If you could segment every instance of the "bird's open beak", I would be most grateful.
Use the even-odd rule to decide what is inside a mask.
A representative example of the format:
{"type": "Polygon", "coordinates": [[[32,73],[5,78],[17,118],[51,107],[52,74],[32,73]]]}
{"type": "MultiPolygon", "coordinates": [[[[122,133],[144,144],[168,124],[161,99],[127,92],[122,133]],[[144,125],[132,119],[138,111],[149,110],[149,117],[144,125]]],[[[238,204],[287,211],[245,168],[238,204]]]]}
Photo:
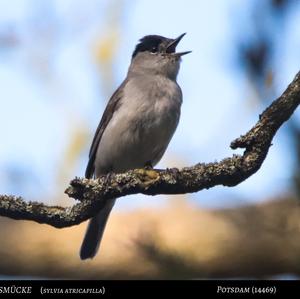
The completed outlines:
{"type": "Polygon", "coordinates": [[[184,36],[187,34],[185,33],[182,34],[178,37],[176,39],[172,40],[170,44],[167,46],[166,53],[171,53],[176,56],[180,57],[187,54],[191,53],[193,51],[177,52],[176,54],[175,50],[176,52],[176,47],[184,36]]]}

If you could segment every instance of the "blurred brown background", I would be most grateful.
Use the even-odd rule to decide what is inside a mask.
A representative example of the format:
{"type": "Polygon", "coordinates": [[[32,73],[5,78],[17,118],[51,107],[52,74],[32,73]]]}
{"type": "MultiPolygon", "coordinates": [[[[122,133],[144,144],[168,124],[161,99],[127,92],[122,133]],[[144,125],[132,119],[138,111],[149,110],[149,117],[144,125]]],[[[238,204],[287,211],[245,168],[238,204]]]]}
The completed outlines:
{"type": "Polygon", "coordinates": [[[2,243],[0,250],[1,259],[0,270],[3,274],[29,277],[56,278],[95,279],[101,278],[118,279],[130,278],[135,279],[158,279],[233,278],[265,278],[286,277],[297,277],[300,273],[300,209],[298,201],[294,199],[276,199],[267,203],[239,208],[209,211],[197,208],[181,197],[171,201],[162,209],[139,209],[129,213],[113,212],[107,228],[101,250],[95,259],[83,263],[78,257],[78,251],[85,228],[85,224],[72,228],[58,230],[45,225],[2,219],[1,224],[0,236],[2,243]]]}

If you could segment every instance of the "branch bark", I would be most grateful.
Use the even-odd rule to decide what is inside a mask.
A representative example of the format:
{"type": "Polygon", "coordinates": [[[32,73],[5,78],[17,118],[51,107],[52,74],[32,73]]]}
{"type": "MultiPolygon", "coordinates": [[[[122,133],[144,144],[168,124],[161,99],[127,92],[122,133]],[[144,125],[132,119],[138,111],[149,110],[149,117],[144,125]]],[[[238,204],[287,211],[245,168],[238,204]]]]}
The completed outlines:
{"type": "Polygon", "coordinates": [[[228,186],[235,186],[254,174],[261,166],[268,153],[273,138],[282,124],[290,118],[300,102],[300,71],[283,94],[276,100],[259,116],[259,120],[253,128],[244,135],[233,141],[230,145],[232,149],[245,148],[243,155],[234,155],[219,162],[209,163],[200,163],[190,167],[186,167],[180,170],[173,168],[164,170],[154,169],[138,169],[119,174],[110,174],[95,180],[90,180],[82,178],[74,178],[65,192],[69,196],[81,202],[66,208],[54,206],[50,207],[40,203],[24,201],[21,197],[9,196],[0,196],[0,215],[15,219],[30,220],[51,225],[55,227],[60,228],[76,225],[94,216],[103,206],[106,200],[139,193],[148,195],[167,194],[179,194],[196,192],[219,185],[228,186]]]}

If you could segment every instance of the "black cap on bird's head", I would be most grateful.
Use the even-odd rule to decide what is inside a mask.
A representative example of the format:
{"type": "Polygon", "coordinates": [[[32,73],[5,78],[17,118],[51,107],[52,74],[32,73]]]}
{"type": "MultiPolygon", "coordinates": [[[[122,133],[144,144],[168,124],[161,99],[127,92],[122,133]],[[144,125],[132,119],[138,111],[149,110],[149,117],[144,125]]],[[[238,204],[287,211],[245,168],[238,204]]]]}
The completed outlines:
{"type": "Polygon", "coordinates": [[[169,54],[176,57],[180,57],[191,52],[191,51],[180,52],[176,53],[176,47],[180,41],[186,33],[185,33],[174,39],[170,39],[162,36],[156,35],[148,35],[140,39],[140,43],[138,44],[137,45],[133,53],[132,58],[134,58],[138,53],[143,52],[149,52],[153,54],[169,54]]]}

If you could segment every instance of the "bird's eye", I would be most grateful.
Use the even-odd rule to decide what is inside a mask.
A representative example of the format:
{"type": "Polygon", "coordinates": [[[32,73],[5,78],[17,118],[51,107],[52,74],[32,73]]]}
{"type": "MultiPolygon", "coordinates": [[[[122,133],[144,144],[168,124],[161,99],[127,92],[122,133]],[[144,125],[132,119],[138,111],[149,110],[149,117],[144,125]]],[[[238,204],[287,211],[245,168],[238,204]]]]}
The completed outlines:
{"type": "Polygon", "coordinates": [[[150,51],[152,54],[157,53],[157,47],[155,46],[153,47],[152,47],[150,51]]]}

